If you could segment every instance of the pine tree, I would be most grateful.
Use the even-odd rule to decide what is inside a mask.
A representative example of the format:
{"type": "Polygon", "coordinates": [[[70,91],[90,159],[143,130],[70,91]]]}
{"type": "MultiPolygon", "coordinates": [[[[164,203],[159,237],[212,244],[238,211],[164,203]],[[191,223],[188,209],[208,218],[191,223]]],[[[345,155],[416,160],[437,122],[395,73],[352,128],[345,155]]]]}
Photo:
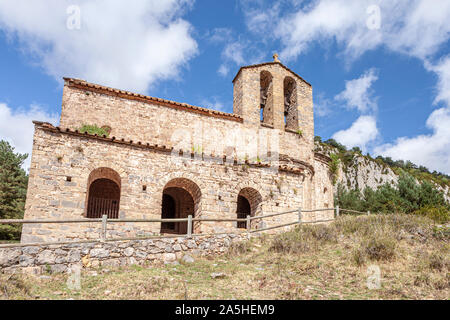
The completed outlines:
{"type": "MultiPolygon", "coordinates": [[[[25,172],[21,167],[28,155],[24,154],[15,153],[13,148],[8,142],[1,140],[0,143],[0,219],[22,219],[23,217],[28,178],[25,172]]],[[[0,239],[5,240],[19,239],[20,235],[21,225],[0,225],[0,239]]]]}

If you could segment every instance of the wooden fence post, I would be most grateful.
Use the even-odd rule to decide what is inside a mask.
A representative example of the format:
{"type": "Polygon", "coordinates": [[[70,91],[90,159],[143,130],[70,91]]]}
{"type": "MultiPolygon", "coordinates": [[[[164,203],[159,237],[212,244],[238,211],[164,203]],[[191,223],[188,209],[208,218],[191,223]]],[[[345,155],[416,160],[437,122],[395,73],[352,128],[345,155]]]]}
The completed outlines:
{"type": "Polygon", "coordinates": [[[107,215],[102,215],[102,229],[101,240],[103,243],[106,239],[107,229],[107,215]]]}
{"type": "Polygon", "coordinates": [[[336,217],[339,217],[340,213],[339,205],[337,205],[336,208],[336,217]]]}
{"type": "Polygon", "coordinates": [[[192,215],[188,215],[187,230],[187,238],[192,238],[192,215]]]}
{"type": "Polygon", "coordinates": [[[301,224],[302,222],[302,211],[301,206],[298,210],[298,223],[301,224]]]}
{"type": "Polygon", "coordinates": [[[247,238],[250,239],[250,235],[251,225],[250,215],[247,215],[246,218],[246,222],[247,234],[247,238]]]}

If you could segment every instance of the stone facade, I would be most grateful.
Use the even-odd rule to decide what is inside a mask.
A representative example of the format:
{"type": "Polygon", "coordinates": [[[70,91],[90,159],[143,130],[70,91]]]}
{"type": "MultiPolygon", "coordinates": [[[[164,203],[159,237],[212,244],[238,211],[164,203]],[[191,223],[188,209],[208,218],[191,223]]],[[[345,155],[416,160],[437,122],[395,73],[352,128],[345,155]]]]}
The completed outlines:
{"type": "MultiPolygon", "coordinates": [[[[279,62],[275,61],[258,65],[242,67],[234,80],[234,113],[230,114],[100,86],[76,79],[65,79],[60,127],[36,121],[25,214],[25,219],[88,219],[107,214],[109,218],[185,218],[188,214],[198,218],[237,218],[239,213],[254,216],[303,208],[307,209],[333,207],[332,186],[326,157],[314,153],[314,136],[312,86],[279,62]],[[109,137],[79,133],[78,129],[86,124],[107,128],[109,137]],[[270,95],[262,90],[263,74],[270,75],[270,95]]],[[[57,224],[23,225],[22,243],[82,239],[98,239],[101,224],[97,222],[75,224],[57,224]]],[[[108,237],[113,238],[155,235],[163,233],[185,233],[187,227],[181,223],[117,223],[108,223],[108,237]]],[[[246,224],[231,222],[202,222],[196,221],[193,233],[234,232],[246,224]]],[[[258,228],[296,221],[297,213],[252,222],[251,228],[258,228]]],[[[334,215],[330,212],[304,213],[303,221],[327,219],[334,215]]]]}

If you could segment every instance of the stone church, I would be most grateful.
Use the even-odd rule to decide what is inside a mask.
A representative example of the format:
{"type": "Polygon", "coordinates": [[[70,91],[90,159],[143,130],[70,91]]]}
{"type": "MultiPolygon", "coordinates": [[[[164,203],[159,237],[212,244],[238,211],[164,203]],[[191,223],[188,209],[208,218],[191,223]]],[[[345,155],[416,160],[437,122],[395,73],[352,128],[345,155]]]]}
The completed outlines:
{"type": "MultiPolygon", "coordinates": [[[[328,166],[330,159],[314,151],[314,130],[312,85],[281,63],[274,54],[274,61],[240,68],[233,81],[233,113],[227,113],[107,87],[72,78],[65,78],[59,127],[34,120],[35,130],[24,219],[85,219],[86,223],[58,224],[27,224],[23,226],[22,243],[50,241],[98,239],[101,223],[88,220],[106,215],[111,219],[161,219],[184,218],[190,215],[196,218],[242,218],[299,209],[333,208],[333,189],[328,166]],[[80,129],[87,125],[102,128],[105,134],[89,134],[80,129]]],[[[142,223],[120,222],[108,224],[108,238],[132,237],[165,234],[186,234],[187,222],[142,223]]],[[[194,221],[193,233],[235,232],[247,228],[246,222],[227,222],[194,221]]],[[[251,228],[262,228],[295,221],[298,213],[294,213],[261,220],[252,220],[251,228]]],[[[303,219],[309,221],[332,218],[333,211],[305,212],[303,219]]]]}

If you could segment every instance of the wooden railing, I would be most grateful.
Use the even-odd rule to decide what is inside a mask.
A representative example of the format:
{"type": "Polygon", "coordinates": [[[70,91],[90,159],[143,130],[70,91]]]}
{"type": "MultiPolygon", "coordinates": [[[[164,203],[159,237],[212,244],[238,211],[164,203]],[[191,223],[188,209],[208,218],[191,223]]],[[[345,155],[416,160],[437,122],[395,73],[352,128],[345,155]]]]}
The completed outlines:
{"type": "Polygon", "coordinates": [[[196,218],[190,215],[186,218],[162,219],[119,219],[109,218],[106,213],[100,218],[71,219],[61,220],[36,220],[14,219],[6,219],[0,220],[0,224],[29,224],[82,223],[102,223],[100,238],[96,240],[61,241],[57,242],[28,243],[24,244],[0,244],[0,248],[10,247],[39,246],[59,244],[68,244],[83,243],[102,242],[132,240],[141,240],[161,238],[172,238],[185,237],[190,238],[200,236],[207,236],[229,234],[233,234],[232,232],[214,233],[206,234],[202,233],[198,234],[193,234],[193,222],[230,222],[245,223],[245,231],[234,233],[239,235],[246,234],[249,239],[251,234],[280,228],[294,225],[327,222],[334,221],[340,214],[340,210],[338,206],[335,208],[328,208],[308,210],[297,209],[284,212],[258,216],[253,216],[248,215],[244,218],[196,218]],[[183,222],[187,222],[187,232],[185,235],[181,234],[161,235],[123,238],[107,238],[107,225],[113,223],[172,223],[183,222]],[[267,227],[251,230],[251,221],[256,220],[260,220],[293,213],[297,213],[297,219],[293,222],[267,227]],[[317,212],[320,211],[335,211],[335,215],[332,219],[309,221],[303,221],[303,213],[308,212],[317,212]]]}

